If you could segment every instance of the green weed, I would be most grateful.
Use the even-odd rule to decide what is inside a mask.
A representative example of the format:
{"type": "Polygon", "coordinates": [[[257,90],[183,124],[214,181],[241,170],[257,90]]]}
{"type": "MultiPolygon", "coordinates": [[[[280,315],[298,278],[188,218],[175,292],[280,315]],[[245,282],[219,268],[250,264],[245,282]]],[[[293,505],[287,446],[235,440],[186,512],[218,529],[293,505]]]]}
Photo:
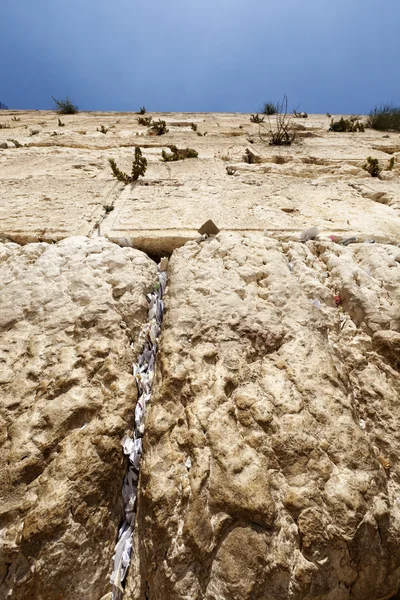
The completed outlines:
{"type": "Polygon", "coordinates": [[[166,162],[170,162],[187,159],[188,158],[198,158],[198,152],[193,149],[189,148],[183,149],[178,149],[175,145],[168,146],[173,153],[168,153],[164,150],[162,150],[162,161],[166,162]]]}
{"type": "Polygon", "coordinates": [[[263,123],[265,118],[266,117],[260,117],[258,113],[256,114],[251,114],[250,119],[251,122],[254,123],[263,123]]]}
{"type": "Polygon", "coordinates": [[[113,176],[117,178],[120,181],[126,184],[132,183],[132,182],[137,180],[141,176],[143,177],[147,168],[147,159],[142,156],[142,153],[139,147],[135,147],[135,159],[133,160],[132,167],[131,175],[130,176],[120,170],[116,164],[115,160],[111,158],[108,159],[111,167],[113,176]]]}
{"type": "Polygon", "coordinates": [[[151,132],[159,136],[165,134],[169,131],[166,125],[166,122],[160,119],[158,121],[154,121],[151,126],[150,129],[151,132]]]}
{"type": "Polygon", "coordinates": [[[363,166],[362,168],[368,172],[369,172],[372,177],[380,177],[381,170],[378,159],[370,157],[367,157],[366,161],[367,161],[363,166]]]}
{"type": "Polygon", "coordinates": [[[266,102],[268,103],[264,103],[263,114],[268,115],[273,115],[277,113],[278,111],[278,106],[274,104],[271,102],[266,102]]]}
{"type": "Polygon", "coordinates": [[[342,117],[337,121],[331,120],[331,124],[329,130],[335,132],[364,132],[365,130],[364,124],[358,120],[358,117],[346,119],[342,117]]]}
{"type": "Polygon", "coordinates": [[[74,114],[78,113],[78,107],[72,103],[68,96],[64,99],[58,100],[56,98],[52,97],[53,100],[56,105],[58,114],[74,114]]]}
{"type": "Polygon", "coordinates": [[[386,103],[376,108],[370,112],[367,122],[367,126],[376,130],[391,131],[400,131],[400,106],[390,103],[386,103]]]}
{"type": "Polygon", "coordinates": [[[137,120],[139,125],[150,126],[152,122],[152,118],[151,116],[149,117],[138,117],[138,119],[137,120]]]}

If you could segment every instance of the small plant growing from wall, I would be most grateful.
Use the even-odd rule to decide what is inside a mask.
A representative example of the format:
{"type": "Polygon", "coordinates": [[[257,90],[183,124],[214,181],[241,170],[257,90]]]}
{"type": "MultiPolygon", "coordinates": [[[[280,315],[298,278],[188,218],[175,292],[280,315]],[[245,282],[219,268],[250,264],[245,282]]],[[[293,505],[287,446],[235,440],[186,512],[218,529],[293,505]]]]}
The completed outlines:
{"type": "Polygon", "coordinates": [[[278,106],[274,104],[271,102],[266,102],[265,104],[264,102],[263,114],[268,115],[273,115],[277,113],[278,111],[278,106]]]}
{"type": "Polygon", "coordinates": [[[365,130],[364,124],[360,121],[359,121],[357,117],[353,118],[345,119],[342,116],[339,120],[335,121],[332,118],[330,126],[329,131],[338,132],[364,132],[365,130]]]}
{"type": "Polygon", "coordinates": [[[197,124],[193,123],[191,125],[191,129],[196,132],[197,130],[197,124]]]}
{"type": "Polygon", "coordinates": [[[395,158],[393,157],[392,156],[389,160],[388,166],[387,170],[391,171],[393,169],[395,162],[395,158]]]}
{"type": "Polygon", "coordinates": [[[146,110],[145,106],[142,106],[139,110],[137,114],[143,115],[146,114],[146,110]]]}
{"type": "Polygon", "coordinates": [[[368,172],[373,177],[380,177],[381,170],[378,159],[370,157],[369,157],[365,160],[368,161],[364,164],[362,168],[368,172]]]}
{"type": "Polygon", "coordinates": [[[12,121],[18,122],[22,119],[16,117],[15,115],[12,119],[12,121]]]}
{"type": "Polygon", "coordinates": [[[58,118],[58,126],[60,127],[64,127],[65,125],[66,124],[62,122],[60,118],[58,118]]]}
{"type": "Polygon", "coordinates": [[[74,114],[78,113],[78,107],[72,103],[68,96],[64,99],[58,100],[56,98],[52,97],[53,100],[56,105],[58,113],[66,115],[70,114],[74,114]]]}
{"type": "Polygon", "coordinates": [[[97,128],[97,131],[102,133],[103,134],[107,134],[108,130],[104,125],[101,125],[100,128],[97,128]]]}
{"type": "Polygon", "coordinates": [[[34,129],[30,131],[30,135],[33,136],[38,134],[40,130],[38,129],[34,129]]]}
{"type": "Polygon", "coordinates": [[[137,147],[135,149],[135,157],[132,164],[131,176],[121,171],[116,164],[115,160],[111,158],[108,159],[111,167],[113,176],[126,185],[134,181],[138,180],[139,177],[143,177],[147,168],[147,159],[142,156],[141,148],[137,147]]]}
{"type": "Polygon", "coordinates": [[[400,106],[390,102],[388,102],[372,110],[369,114],[366,126],[377,130],[388,131],[400,131],[400,106]]]}
{"type": "MultiPolygon", "coordinates": [[[[296,130],[291,117],[287,112],[288,100],[286,95],[284,95],[282,102],[277,104],[276,119],[274,126],[269,119],[269,132],[267,132],[269,136],[269,145],[290,145],[296,140],[296,130]]],[[[264,134],[260,131],[260,138],[263,142],[268,141],[263,136],[266,132],[264,130],[264,134]]]]}
{"type": "Polygon", "coordinates": [[[138,119],[137,120],[139,125],[148,126],[150,126],[152,122],[152,118],[151,116],[149,117],[138,117],[138,119]]]}
{"type": "Polygon", "coordinates": [[[0,129],[10,129],[10,125],[7,123],[0,123],[0,129]]]}
{"type": "Polygon", "coordinates": [[[189,148],[183,149],[178,149],[175,145],[168,146],[173,153],[168,153],[164,150],[162,150],[162,162],[172,162],[189,158],[198,158],[198,152],[193,149],[189,148]]]}
{"type": "Polygon", "coordinates": [[[250,122],[255,123],[263,123],[265,118],[266,117],[260,117],[258,113],[256,114],[251,114],[250,118],[250,122]]]}
{"type": "Polygon", "coordinates": [[[262,162],[262,159],[251,151],[252,150],[246,149],[245,153],[243,157],[243,161],[249,164],[258,164],[262,162]]]}
{"type": "Polygon", "coordinates": [[[169,131],[164,120],[159,119],[158,121],[154,121],[151,126],[150,128],[150,132],[154,134],[159,136],[165,134],[169,131]]]}

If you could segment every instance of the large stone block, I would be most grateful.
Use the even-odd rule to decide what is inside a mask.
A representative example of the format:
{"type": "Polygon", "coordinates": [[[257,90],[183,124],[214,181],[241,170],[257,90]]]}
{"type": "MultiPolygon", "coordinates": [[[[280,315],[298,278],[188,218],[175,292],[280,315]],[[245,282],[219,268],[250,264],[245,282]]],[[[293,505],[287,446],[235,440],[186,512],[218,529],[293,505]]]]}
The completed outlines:
{"type": "Polygon", "coordinates": [[[284,243],[253,234],[245,236],[223,234],[202,243],[189,243],[174,253],[170,265],[165,318],[153,400],[147,416],[144,458],[141,473],[135,560],[130,575],[126,597],[154,600],[312,600],[387,600],[398,588],[400,577],[400,494],[398,458],[400,454],[399,373],[393,358],[400,330],[400,267],[393,258],[399,250],[391,245],[358,244],[346,247],[330,242],[284,243]]]}
{"type": "Polygon", "coordinates": [[[0,249],[0,329],[1,335],[0,374],[0,477],[1,481],[0,524],[1,533],[0,598],[53,600],[78,599],[98,600],[109,588],[108,578],[117,531],[123,514],[121,488],[125,468],[120,441],[126,430],[132,427],[136,390],[130,367],[136,355],[138,330],[147,316],[145,294],[151,290],[156,276],[156,265],[139,251],[114,245],[104,238],[73,237],[54,245],[36,243],[20,247],[15,244],[1,244],[0,249]]]}

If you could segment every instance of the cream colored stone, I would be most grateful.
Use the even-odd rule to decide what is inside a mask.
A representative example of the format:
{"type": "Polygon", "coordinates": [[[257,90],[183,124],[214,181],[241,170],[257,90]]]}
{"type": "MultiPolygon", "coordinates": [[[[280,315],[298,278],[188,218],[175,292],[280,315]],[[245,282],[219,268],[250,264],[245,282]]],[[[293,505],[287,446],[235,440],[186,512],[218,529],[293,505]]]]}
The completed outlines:
{"type": "Polygon", "coordinates": [[[131,239],[136,247],[155,254],[170,251],[197,236],[197,229],[210,218],[222,231],[267,231],[272,237],[296,238],[306,229],[316,225],[325,239],[328,234],[355,235],[360,239],[375,238],[380,241],[400,241],[400,192],[398,159],[392,171],[385,170],[390,157],[400,153],[400,149],[382,139],[381,132],[371,131],[347,134],[328,132],[330,120],[322,115],[311,115],[303,121],[298,143],[286,148],[273,147],[259,139],[259,125],[251,124],[247,114],[151,114],[167,121],[169,132],[162,136],[149,135],[148,128],[139,125],[134,113],[82,113],[62,117],[65,127],[57,127],[58,116],[52,111],[19,112],[20,122],[11,121],[11,111],[4,111],[3,118],[12,128],[0,130],[0,142],[12,138],[28,146],[21,148],[10,147],[0,151],[0,235],[19,242],[61,239],[70,235],[91,234],[102,220],[101,229],[111,240],[131,239]],[[145,178],[127,187],[113,180],[107,158],[114,157],[121,169],[130,172],[134,148],[139,144],[149,162],[145,178]],[[197,149],[200,158],[170,163],[161,162],[161,151],[172,144],[197,149]],[[382,180],[372,178],[362,169],[366,156],[377,157],[383,169],[382,180]],[[242,161],[247,148],[260,157],[261,164],[247,164],[242,161]],[[232,177],[226,173],[226,165],[234,165],[237,174],[232,177]],[[105,135],[97,131],[101,124],[109,130],[105,135]],[[106,214],[104,206],[115,206],[114,210],[106,214]],[[31,129],[39,129],[38,135],[30,136],[31,129]],[[191,129],[191,123],[197,123],[197,133],[191,129]]]}
{"type": "Polygon", "coordinates": [[[300,122],[299,143],[281,149],[260,141],[258,126],[250,123],[248,114],[156,114],[168,122],[169,134],[152,137],[132,113],[85,113],[61,117],[66,126],[59,128],[55,112],[18,112],[20,121],[11,121],[12,111],[1,112],[12,128],[0,131],[0,183],[0,239],[22,243],[65,240],[56,244],[0,245],[0,295],[1,367],[0,371],[1,523],[0,597],[65,600],[110,598],[108,579],[122,504],[120,493],[124,467],[119,440],[131,423],[136,391],[131,374],[138,330],[146,315],[145,295],[155,278],[155,265],[132,245],[158,256],[187,244],[172,255],[166,316],[158,360],[156,390],[147,420],[145,458],[140,483],[138,524],[126,598],[155,600],[387,600],[399,587],[400,492],[399,487],[399,397],[400,267],[399,262],[400,222],[399,145],[375,131],[354,134],[328,133],[329,119],[316,114],[300,122]],[[130,171],[135,146],[140,145],[149,164],[145,177],[127,187],[113,179],[107,159],[112,156],[123,170],[130,171]],[[161,163],[161,151],[172,144],[197,149],[199,159],[161,163]],[[223,232],[214,239],[198,241],[198,228],[210,218],[223,232]],[[383,179],[372,178],[361,168],[367,156],[379,158],[383,179]],[[328,234],[373,241],[344,247],[329,241],[328,234]],[[321,231],[316,241],[299,244],[300,234],[312,226],[321,231]],[[247,149],[261,161],[253,165],[242,161],[247,149]],[[384,170],[391,156],[396,160],[392,171],[384,170]],[[25,146],[17,148],[9,139],[16,139],[25,146]]]}
{"type": "Polygon", "coordinates": [[[132,427],[136,390],[131,373],[131,363],[136,358],[138,329],[146,317],[146,293],[151,289],[156,276],[154,263],[137,250],[115,246],[104,238],[73,237],[54,245],[38,243],[20,247],[15,244],[0,244],[0,330],[1,334],[0,367],[2,382],[0,393],[0,433],[1,525],[0,598],[58,600],[83,598],[97,600],[109,590],[108,579],[115,540],[122,514],[121,488],[125,467],[119,442],[126,429],[132,427]],[[125,287],[124,294],[118,288],[123,282],[125,287]],[[129,347],[132,339],[136,348],[129,347]]]}
{"type": "Polygon", "coordinates": [[[284,243],[256,234],[240,235],[221,233],[213,240],[185,245],[171,257],[165,319],[155,386],[156,391],[147,416],[144,456],[141,475],[135,561],[129,577],[126,597],[157,600],[250,600],[256,598],[268,600],[378,600],[390,598],[399,586],[400,491],[398,457],[400,452],[399,373],[386,360],[386,348],[394,357],[400,323],[400,276],[388,267],[394,246],[377,244],[357,244],[346,247],[330,242],[284,243]],[[344,318],[353,323],[353,328],[341,328],[344,318]],[[374,449],[392,465],[388,468],[377,456],[374,449]],[[317,297],[321,301],[319,310],[310,302],[317,297]],[[338,308],[332,298],[339,294],[342,301],[338,308]]]}

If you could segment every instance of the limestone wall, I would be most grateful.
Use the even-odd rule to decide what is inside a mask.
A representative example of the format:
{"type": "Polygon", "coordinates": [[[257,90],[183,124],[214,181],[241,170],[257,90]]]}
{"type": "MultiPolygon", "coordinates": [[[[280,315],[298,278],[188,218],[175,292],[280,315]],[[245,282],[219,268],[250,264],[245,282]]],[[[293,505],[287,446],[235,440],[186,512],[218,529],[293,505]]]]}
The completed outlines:
{"type": "Polygon", "coordinates": [[[83,113],[59,118],[54,112],[1,111],[0,150],[0,600],[111,600],[112,555],[124,515],[122,486],[127,467],[120,441],[133,430],[137,390],[131,367],[144,348],[138,334],[148,317],[148,295],[157,280],[156,258],[170,253],[163,328],[159,344],[152,398],[147,408],[133,553],[123,598],[136,600],[390,600],[400,587],[399,357],[400,353],[400,146],[394,133],[328,133],[329,119],[318,114],[296,121],[298,141],[290,147],[273,147],[261,139],[262,129],[243,114],[152,114],[167,121],[168,134],[154,137],[131,113],[83,113]],[[109,157],[129,173],[137,145],[149,163],[144,177],[127,186],[112,178],[109,157]],[[197,150],[198,158],[168,163],[161,161],[161,152],[173,145],[197,150]],[[196,230],[211,218],[221,231],[215,238],[202,239],[196,230]],[[373,179],[363,168],[367,156],[378,157],[382,177],[373,179]],[[314,225],[320,233],[302,244],[300,233],[314,225]]]}

